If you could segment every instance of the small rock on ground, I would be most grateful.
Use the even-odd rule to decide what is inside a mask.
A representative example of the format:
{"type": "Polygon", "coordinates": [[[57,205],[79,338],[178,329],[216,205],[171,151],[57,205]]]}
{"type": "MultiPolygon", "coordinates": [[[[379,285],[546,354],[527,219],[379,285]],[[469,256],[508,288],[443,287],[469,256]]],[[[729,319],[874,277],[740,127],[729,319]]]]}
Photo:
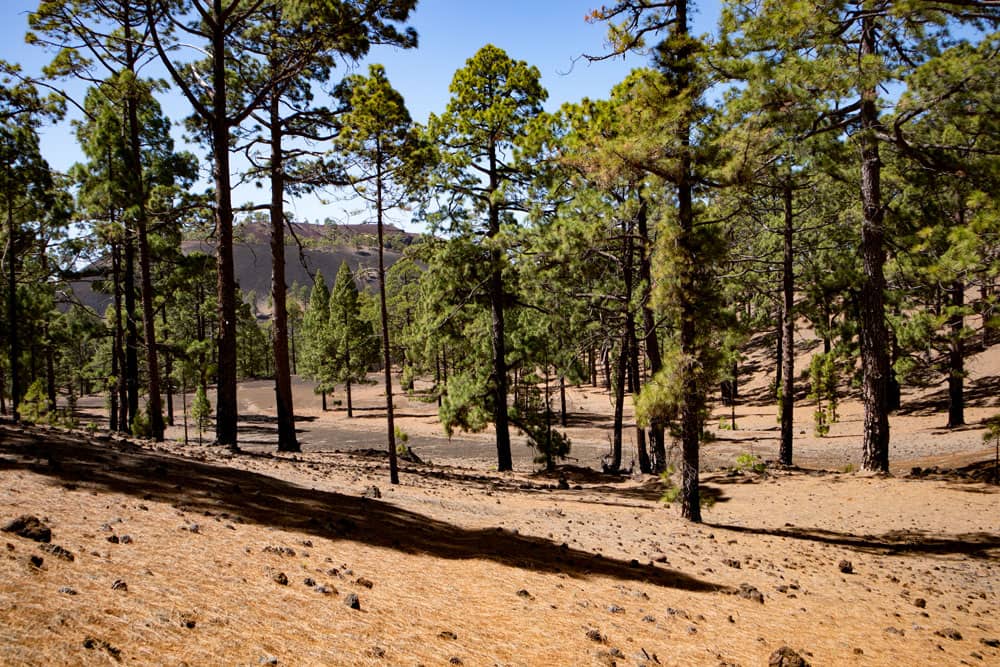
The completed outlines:
{"type": "Polygon", "coordinates": [[[838,569],[843,573],[848,574],[852,574],[854,571],[852,562],[848,560],[841,560],[838,564],[838,569]]]}
{"type": "Polygon", "coordinates": [[[92,637],[86,637],[83,643],[83,646],[88,649],[101,649],[105,651],[116,660],[120,659],[121,650],[104,640],[97,639],[92,637]]]}
{"type": "Polygon", "coordinates": [[[60,546],[52,544],[43,544],[38,547],[43,551],[46,552],[56,557],[66,561],[73,562],[75,559],[74,555],[66,549],[60,546]]]}
{"type": "Polygon", "coordinates": [[[737,595],[742,598],[751,600],[763,604],[764,602],[764,595],[755,587],[745,583],[741,583],[737,595]]]}
{"type": "Polygon", "coordinates": [[[10,532],[25,538],[40,542],[51,542],[51,529],[34,515],[22,515],[6,524],[1,530],[5,532],[10,532]]]}
{"type": "Polygon", "coordinates": [[[782,646],[770,655],[768,665],[770,667],[809,667],[809,663],[795,651],[787,646],[782,646]]]}
{"type": "Polygon", "coordinates": [[[359,610],[361,609],[360,600],[357,594],[351,593],[346,596],[345,600],[345,604],[352,609],[359,610]]]}

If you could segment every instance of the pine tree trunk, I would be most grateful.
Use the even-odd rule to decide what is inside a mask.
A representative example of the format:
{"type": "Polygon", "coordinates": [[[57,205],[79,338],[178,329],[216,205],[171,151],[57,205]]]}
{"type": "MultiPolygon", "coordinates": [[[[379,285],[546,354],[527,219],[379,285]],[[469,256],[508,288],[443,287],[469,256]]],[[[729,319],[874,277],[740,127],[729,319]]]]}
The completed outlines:
{"type": "Polygon", "coordinates": [[[435,352],[435,387],[437,395],[437,406],[438,408],[442,407],[442,399],[443,393],[441,361],[441,352],[435,352]]]}
{"type": "Polygon", "coordinates": [[[993,335],[994,327],[990,326],[990,321],[995,311],[995,307],[990,300],[992,289],[990,284],[991,280],[988,276],[984,276],[983,281],[980,287],[981,315],[982,344],[984,349],[992,345],[994,337],[993,335]]]}
{"type": "MultiPolygon", "coordinates": [[[[676,186],[678,202],[678,221],[680,228],[678,244],[681,253],[679,289],[680,330],[679,349],[682,358],[695,360],[700,357],[696,334],[697,305],[694,301],[694,274],[698,259],[695,252],[692,165],[690,151],[690,122],[680,122],[677,136],[682,150],[676,186]]],[[[701,510],[699,480],[699,453],[701,430],[701,413],[704,397],[696,378],[694,368],[687,368],[684,374],[681,404],[682,482],[681,495],[681,515],[692,522],[701,522],[701,510]]],[[[675,31],[683,40],[688,38],[688,0],[677,0],[675,31]]],[[[679,63],[676,72],[679,90],[686,91],[690,84],[691,62],[686,58],[679,63]]]]}
{"type": "MultiPolygon", "coordinates": [[[[166,422],[168,426],[174,426],[174,388],[172,375],[173,369],[173,358],[168,348],[164,352],[164,391],[166,395],[166,422]]],[[[161,321],[163,325],[163,334],[165,338],[169,340],[167,313],[165,306],[161,311],[161,321]]]]}
{"type": "Polygon", "coordinates": [[[776,334],[775,361],[776,374],[774,387],[773,389],[775,398],[778,398],[783,380],[783,363],[784,353],[783,349],[784,341],[783,327],[784,317],[784,309],[781,301],[777,307],[777,314],[776,319],[778,326],[776,334]]]}
{"type": "MultiPolygon", "coordinates": [[[[629,229],[627,233],[625,270],[626,302],[626,311],[625,334],[628,342],[629,388],[633,398],[633,406],[637,401],[639,392],[642,386],[639,360],[640,354],[635,323],[635,318],[630,306],[632,299],[634,277],[633,276],[633,262],[635,246],[633,230],[629,229]]],[[[638,462],[640,470],[644,475],[652,472],[650,459],[647,447],[646,430],[636,422],[636,442],[638,462]]],[[[639,247],[641,253],[642,245],[640,240],[639,247]]]]}
{"type": "Polygon", "coordinates": [[[949,413],[948,428],[954,428],[965,424],[964,410],[964,377],[965,373],[964,362],[965,353],[963,335],[965,323],[963,313],[965,283],[961,280],[956,280],[951,287],[951,305],[955,310],[955,314],[950,318],[949,327],[951,334],[949,349],[949,375],[948,379],[949,413]]]}
{"type": "Polygon", "coordinates": [[[130,145],[133,176],[135,205],[137,210],[136,223],[140,270],[140,280],[147,379],[147,409],[152,438],[158,442],[162,442],[164,438],[164,428],[161,403],[159,369],[156,342],[150,251],[147,232],[147,221],[144,190],[141,173],[138,118],[134,100],[128,103],[131,146],[130,145]]]}
{"type": "MultiPolygon", "coordinates": [[[[880,126],[876,101],[877,91],[873,87],[862,92],[860,115],[861,127],[860,137],[862,164],[861,169],[861,190],[863,209],[861,252],[864,278],[861,290],[861,328],[860,332],[862,371],[862,396],[864,408],[864,429],[862,467],[867,470],[889,472],[889,424],[887,410],[887,394],[889,370],[887,348],[888,339],[885,321],[884,292],[885,288],[884,267],[886,256],[884,245],[884,209],[882,205],[880,183],[881,165],[877,140],[874,133],[880,126]]],[[[876,55],[876,18],[867,14],[862,20],[861,54],[862,58],[876,55]]]]}
{"type": "MultiPolygon", "coordinates": [[[[652,309],[651,244],[648,228],[648,206],[646,200],[640,196],[640,208],[637,216],[639,273],[642,286],[642,310],[645,352],[651,375],[655,376],[662,369],[662,358],[656,329],[655,316],[652,309]]],[[[666,469],[665,431],[664,425],[657,420],[649,425],[652,455],[650,466],[651,472],[659,474],[666,469]]]]}
{"type": "Polygon", "coordinates": [[[793,237],[794,231],[792,182],[786,179],[783,192],[784,214],[783,248],[782,313],[782,352],[781,363],[783,380],[781,386],[781,436],[779,460],[782,465],[791,466],[793,462],[794,390],[794,361],[795,357],[794,336],[794,311],[793,237]]]}
{"type": "Polygon", "coordinates": [[[563,428],[566,428],[568,423],[567,410],[566,385],[565,376],[560,374],[559,378],[560,394],[560,423],[563,428]]]}
{"type": "Polygon", "coordinates": [[[8,314],[10,346],[11,388],[11,410],[12,418],[15,423],[19,421],[20,387],[20,343],[17,312],[17,280],[16,267],[15,228],[12,203],[8,197],[7,206],[7,237],[8,279],[8,314]]]}
{"type": "Polygon", "coordinates": [[[135,280],[134,269],[135,265],[133,231],[127,220],[124,224],[123,255],[123,290],[125,313],[125,379],[127,402],[127,413],[123,427],[126,432],[131,432],[132,423],[138,413],[139,395],[138,336],[135,296],[135,280]]]}
{"type": "Polygon", "coordinates": [[[546,358],[544,373],[544,405],[546,424],[546,470],[550,472],[555,469],[555,462],[552,451],[552,412],[550,409],[550,367],[546,358]]]}
{"type": "MultiPolygon", "coordinates": [[[[507,402],[508,398],[508,371],[505,357],[506,352],[504,312],[504,291],[502,273],[502,257],[499,249],[492,249],[490,253],[491,265],[490,270],[489,293],[492,319],[491,340],[492,338],[494,397],[494,420],[497,442],[498,472],[513,470],[507,402]]],[[[495,140],[491,136],[489,148],[489,186],[491,194],[499,188],[499,181],[495,140]]],[[[500,231],[499,209],[491,200],[489,207],[489,238],[495,237],[500,231]]]]}
{"type": "Polygon", "coordinates": [[[229,149],[230,137],[230,121],[227,111],[228,99],[224,23],[217,20],[212,29],[212,114],[211,125],[213,156],[213,172],[215,184],[215,218],[217,238],[217,275],[218,329],[216,333],[218,374],[216,417],[216,443],[238,451],[237,437],[238,421],[237,386],[236,288],[233,254],[233,220],[231,175],[229,149]]]}
{"type": "Polygon", "coordinates": [[[622,460],[623,420],[623,411],[626,382],[628,350],[627,338],[623,334],[620,352],[618,356],[615,380],[615,391],[612,456],[611,463],[608,467],[607,472],[616,473],[620,471],[622,460]]]}
{"type": "Polygon", "coordinates": [[[55,370],[55,350],[49,339],[49,324],[47,320],[43,323],[43,335],[45,342],[44,350],[47,394],[47,403],[49,411],[54,413],[57,407],[57,394],[55,370]]]}
{"type": "MultiPolygon", "coordinates": [[[[386,399],[386,416],[387,438],[391,484],[399,484],[399,478],[395,436],[393,397],[391,370],[391,354],[385,279],[383,213],[383,185],[382,162],[380,158],[376,162],[376,203],[378,250],[378,274],[381,338],[383,355],[384,379],[384,391],[386,399]]],[[[439,367],[437,374],[440,375],[439,367]]]]}
{"type": "Polygon", "coordinates": [[[284,203],[285,179],[282,142],[282,122],[280,116],[280,96],[275,91],[270,98],[270,118],[271,160],[270,166],[271,198],[270,206],[272,278],[271,282],[273,310],[273,356],[277,413],[278,451],[287,452],[301,452],[296,434],[288,348],[289,344],[285,278],[284,203]]]}
{"type": "Polygon", "coordinates": [[[127,431],[127,396],[123,371],[125,366],[124,353],[124,333],[121,320],[122,299],[121,254],[119,243],[112,243],[111,251],[112,255],[114,324],[112,362],[112,374],[115,378],[115,386],[111,388],[112,399],[111,404],[112,413],[109,426],[112,431],[127,431]]]}

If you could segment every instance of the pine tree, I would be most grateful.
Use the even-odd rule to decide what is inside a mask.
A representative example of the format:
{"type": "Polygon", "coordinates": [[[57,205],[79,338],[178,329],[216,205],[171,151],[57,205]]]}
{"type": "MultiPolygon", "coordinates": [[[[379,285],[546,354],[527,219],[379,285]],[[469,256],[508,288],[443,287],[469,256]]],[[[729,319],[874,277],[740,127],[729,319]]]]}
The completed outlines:
{"type": "Polygon", "coordinates": [[[663,224],[652,281],[659,283],[657,298],[661,309],[668,314],[676,331],[670,359],[664,353],[663,368],[640,398],[648,419],[667,417],[675,408],[679,414],[682,452],[681,516],[700,523],[699,454],[708,389],[713,384],[718,362],[717,329],[707,323],[719,324],[718,291],[714,285],[722,251],[717,226],[698,220],[704,214],[701,194],[706,188],[717,148],[712,145],[711,116],[704,96],[711,84],[711,71],[706,65],[706,44],[690,34],[688,0],[638,1],[625,0],[592,12],[592,19],[610,22],[609,37],[615,54],[642,47],[650,35],[661,39],[651,50],[655,70],[633,79],[625,112],[634,130],[622,140],[612,143],[621,161],[638,167],[667,184],[676,198],[676,209],[660,213],[669,224],[663,224]]]}
{"type": "Polygon", "coordinates": [[[382,65],[371,65],[368,77],[356,76],[348,77],[341,85],[339,94],[348,106],[341,118],[342,128],[334,144],[352,163],[350,180],[355,193],[373,208],[377,224],[378,258],[379,317],[383,357],[384,385],[386,399],[387,433],[391,483],[398,484],[392,382],[392,361],[386,286],[386,270],[384,260],[384,218],[389,211],[402,205],[410,196],[404,184],[419,169],[422,147],[402,97],[389,83],[382,65]]]}
{"type": "Polygon", "coordinates": [[[329,301],[329,326],[331,345],[328,361],[329,377],[333,382],[345,383],[348,417],[353,417],[352,384],[365,381],[369,367],[378,357],[378,345],[370,325],[361,318],[358,289],[353,274],[345,261],[340,266],[329,301]]]}
{"type": "Polygon", "coordinates": [[[320,271],[316,271],[314,282],[303,318],[302,335],[304,344],[300,353],[299,367],[301,375],[318,383],[317,391],[322,397],[322,408],[325,412],[327,405],[326,395],[332,389],[329,385],[329,357],[331,352],[330,311],[330,292],[320,271]]]}
{"type": "Polygon", "coordinates": [[[430,118],[428,129],[431,140],[439,146],[440,160],[431,184],[431,192],[444,202],[435,218],[436,229],[474,241],[483,251],[474,261],[485,264],[487,274],[479,289],[485,297],[489,308],[492,369],[489,379],[493,418],[497,438],[498,470],[512,470],[508,410],[508,383],[506,316],[512,296],[504,276],[507,265],[505,247],[506,231],[517,226],[515,212],[526,210],[525,187],[530,178],[530,166],[518,161],[515,146],[525,137],[528,122],[540,113],[547,94],[540,84],[540,72],[523,61],[514,60],[496,46],[488,45],[482,48],[455,74],[450,87],[451,97],[445,113],[430,118]]]}
{"type": "Polygon", "coordinates": [[[861,226],[858,247],[864,273],[859,298],[862,398],[865,410],[862,466],[867,470],[889,471],[890,338],[886,323],[885,270],[888,240],[887,205],[883,197],[881,148],[886,144],[899,146],[908,121],[920,116],[927,108],[914,108],[888,126],[880,111],[887,84],[902,81],[918,66],[939,56],[941,45],[950,41],[949,30],[958,23],[1000,26],[1000,10],[991,3],[974,1],[945,3],[921,0],[905,3],[876,0],[850,2],[828,1],[787,5],[734,2],[726,13],[726,20],[738,25],[740,49],[776,63],[782,86],[773,96],[772,103],[811,126],[811,132],[847,133],[859,159],[856,164],[860,181],[861,226]]]}

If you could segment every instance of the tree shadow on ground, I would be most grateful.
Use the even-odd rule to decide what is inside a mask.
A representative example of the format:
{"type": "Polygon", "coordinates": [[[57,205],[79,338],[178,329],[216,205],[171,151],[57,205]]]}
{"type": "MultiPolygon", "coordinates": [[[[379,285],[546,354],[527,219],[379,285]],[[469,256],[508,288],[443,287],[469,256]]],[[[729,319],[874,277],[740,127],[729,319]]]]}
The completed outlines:
{"type": "MultiPolygon", "coordinates": [[[[272,424],[277,425],[278,421],[276,416],[257,414],[241,414],[238,421],[242,423],[261,424],[272,424]]],[[[295,415],[295,422],[312,422],[317,420],[317,416],[307,415],[295,415]]]]}
{"type": "Polygon", "coordinates": [[[0,425],[0,469],[26,470],[97,491],[121,493],[148,500],[173,504],[188,512],[226,512],[248,522],[311,534],[321,538],[348,540],[404,552],[457,560],[477,558],[490,560],[509,566],[544,572],[562,572],[574,577],[602,576],[691,591],[722,591],[726,588],[659,566],[638,564],[586,552],[537,537],[521,535],[502,529],[466,529],[382,501],[304,488],[273,477],[156,452],[128,442],[91,441],[74,434],[42,433],[0,425]]]}
{"type": "MultiPolygon", "coordinates": [[[[347,419],[355,420],[374,419],[386,420],[386,411],[384,407],[379,408],[352,408],[355,414],[347,419]],[[357,414],[364,411],[372,411],[368,413],[357,414]]],[[[419,413],[410,413],[394,410],[394,418],[434,418],[435,414],[419,413]]],[[[335,410],[330,412],[339,412],[346,413],[346,409],[341,410],[335,410]]]]}
{"type": "Polygon", "coordinates": [[[778,529],[761,528],[706,522],[705,526],[739,533],[796,539],[844,547],[858,551],[883,555],[962,555],[973,558],[1000,561],[1000,553],[990,553],[1000,548],[1000,535],[982,532],[947,535],[937,535],[917,530],[903,530],[891,531],[879,536],[869,535],[858,535],[816,528],[802,528],[791,526],[778,529]]]}
{"type": "MultiPolygon", "coordinates": [[[[938,390],[923,395],[918,398],[904,398],[903,404],[897,412],[902,415],[921,416],[929,416],[944,411],[942,419],[947,420],[948,398],[948,390],[946,386],[938,390]]],[[[997,399],[1000,394],[1000,376],[995,375],[981,377],[967,382],[964,391],[964,398],[966,406],[988,407],[998,405],[997,399]]]]}
{"type": "MultiPolygon", "coordinates": [[[[621,485],[628,479],[628,475],[619,475],[604,473],[584,467],[562,464],[552,471],[538,471],[531,476],[536,479],[565,480],[567,485],[558,491],[572,498],[574,495],[587,496],[579,499],[580,502],[600,504],[611,506],[627,506],[639,509],[658,509],[666,489],[662,481],[657,477],[649,477],[638,484],[628,485],[621,485]],[[618,500],[594,500],[591,496],[595,495],[618,500]],[[633,501],[627,504],[618,501],[633,501]]],[[[702,483],[699,488],[703,501],[711,504],[725,502],[729,500],[722,490],[702,483]]],[[[551,490],[553,486],[540,487],[544,490],[551,490]]]]}

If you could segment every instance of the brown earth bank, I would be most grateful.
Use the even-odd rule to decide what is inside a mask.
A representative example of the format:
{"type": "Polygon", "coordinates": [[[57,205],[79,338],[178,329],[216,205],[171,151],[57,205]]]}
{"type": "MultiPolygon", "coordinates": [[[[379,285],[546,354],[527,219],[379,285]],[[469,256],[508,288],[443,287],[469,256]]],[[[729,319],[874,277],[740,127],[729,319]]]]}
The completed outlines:
{"type": "Polygon", "coordinates": [[[304,422],[305,453],[279,456],[255,444],[239,455],[209,446],[140,443],[112,437],[5,426],[0,430],[0,522],[31,514],[52,530],[48,544],[12,533],[0,533],[0,663],[14,665],[87,664],[484,665],[763,665],[779,647],[788,645],[812,664],[1000,664],[998,487],[977,481],[976,469],[947,472],[948,459],[940,458],[937,473],[893,477],[804,469],[705,473],[706,524],[690,525],[659,500],[663,488],[655,478],[606,477],[579,466],[563,466],[553,475],[534,473],[523,462],[516,473],[498,474],[479,464],[403,463],[401,485],[389,486],[384,455],[308,447],[310,426],[304,422]]]}
{"type": "MultiPolygon", "coordinates": [[[[398,424],[424,463],[403,462],[400,486],[388,485],[382,392],[375,383],[354,388],[355,417],[347,418],[341,390],[325,412],[306,381],[295,384],[301,454],[275,454],[273,386],[265,381],[240,385],[240,453],[201,444],[192,426],[185,445],[180,398],[168,441],[158,445],[105,434],[102,398],[81,400],[78,432],[0,425],[0,525],[31,514],[43,525],[12,525],[0,538],[0,665],[130,664],[181,665],[764,665],[784,645],[813,665],[1000,664],[1000,487],[991,484],[993,449],[983,442],[983,419],[997,412],[997,354],[971,360],[969,426],[946,430],[938,388],[906,394],[903,410],[892,418],[892,476],[860,474],[861,406],[848,400],[840,406],[841,419],[824,439],[812,435],[811,406],[800,400],[796,414],[796,469],[734,470],[740,454],[777,458],[775,408],[760,374],[745,386],[735,430],[718,428],[732,410],[717,405],[708,426],[717,437],[703,447],[704,525],[682,522],[675,507],[661,503],[661,480],[643,475],[606,476],[597,471],[610,446],[610,395],[601,387],[572,387],[566,399],[573,458],[553,473],[540,473],[524,440],[515,439],[515,473],[497,474],[492,433],[443,436],[425,383],[395,401],[398,424]]],[[[634,421],[628,408],[625,462],[634,457],[634,421]]]]}

